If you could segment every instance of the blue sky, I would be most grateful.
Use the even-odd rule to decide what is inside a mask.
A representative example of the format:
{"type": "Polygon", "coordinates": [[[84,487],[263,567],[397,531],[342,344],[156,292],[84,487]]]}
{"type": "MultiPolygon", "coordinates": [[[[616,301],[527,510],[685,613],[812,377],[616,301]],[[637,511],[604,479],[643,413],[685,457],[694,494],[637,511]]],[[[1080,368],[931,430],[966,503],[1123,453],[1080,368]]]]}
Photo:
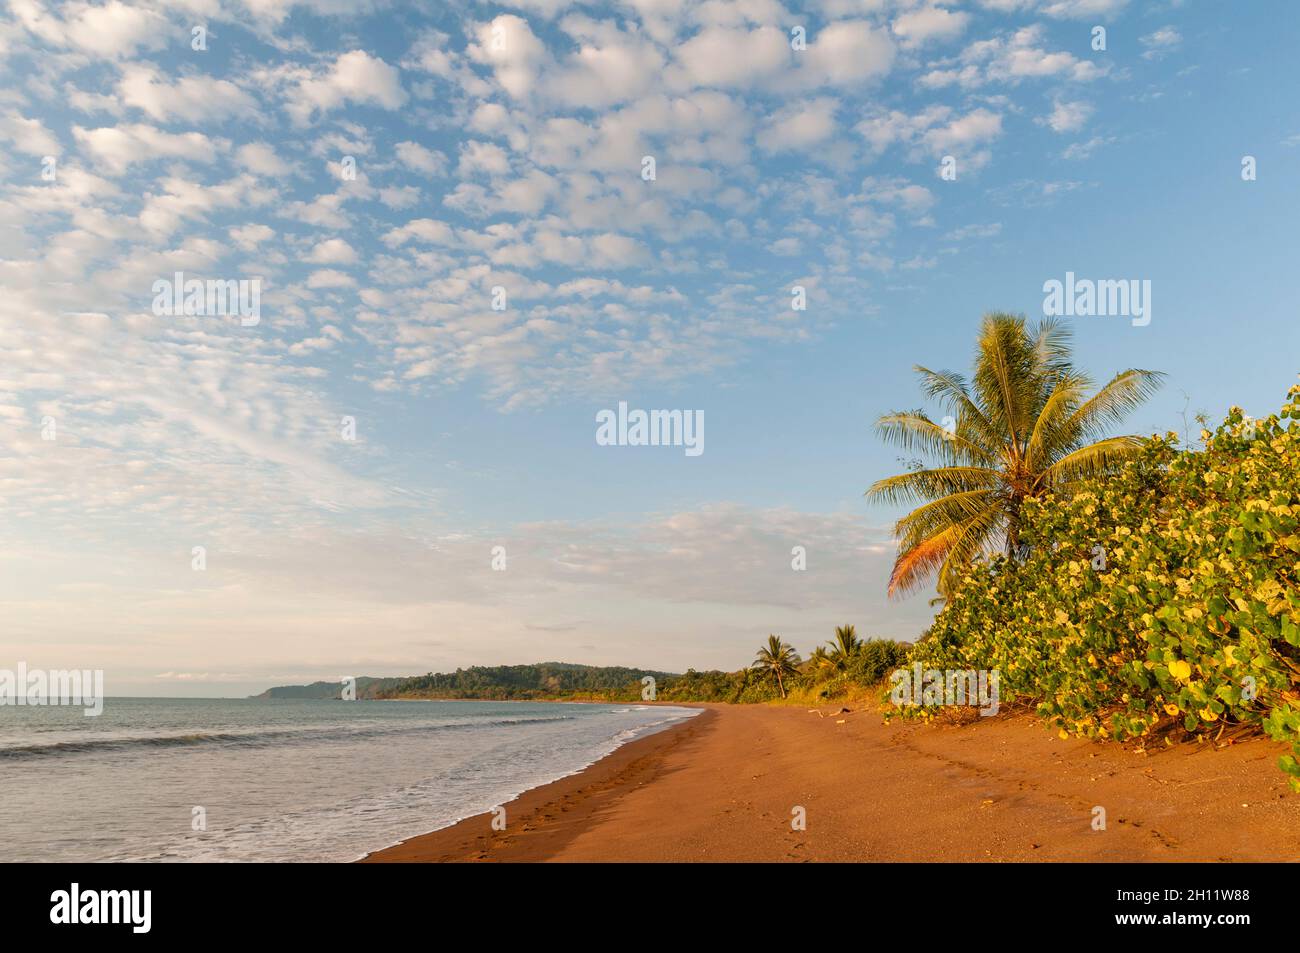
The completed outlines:
{"type": "Polygon", "coordinates": [[[894,512],[865,504],[863,489],[899,469],[898,454],[872,435],[877,415],[922,404],[911,365],[966,369],[980,313],[996,309],[1042,315],[1043,282],[1065,276],[1152,281],[1152,323],[1136,328],[1124,317],[1072,317],[1078,361],[1099,379],[1128,366],[1166,371],[1165,390],[1131,421],[1135,433],[1182,429],[1182,412],[1274,411],[1296,376],[1293,242],[1300,164],[1300,120],[1284,91],[1295,88],[1297,20],[1289,4],[1100,0],[828,0],[808,5],[647,0],[586,4],[547,0],[439,5],[293,0],[66,3],[9,0],[0,16],[0,207],[0,434],[0,591],[6,622],[0,654],[36,667],[104,668],[110,694],[241,694],[288,681],[554,659],[675,669],[742,666],[769,631],[807,651],[844,621],[871,635],[914,638],[932,615],[924,597],[885,599],[894,512]],[[154,314],[152,284],[179,271],[193,278],[261,280],[261,320],[154,314]],[[595,414],[618,405],[703,411],[706,448],[597,446],[595,414]],[[791,547],[807,547],[808,571],[791,571],[791,547]],[[807,288],[807,310],[790,309],[792,286],[807,288]],[[492,547],[505,547],[506,570],[491,569],[492,547]],[[1242,157],[1255,157],[1257,178],[1242,180],[1242,157]],[[506,289],[508,308],[492,310],[492,288],[506,289]],[[356,440],[341,439],[342,417],[355,418],[356,440]]]}

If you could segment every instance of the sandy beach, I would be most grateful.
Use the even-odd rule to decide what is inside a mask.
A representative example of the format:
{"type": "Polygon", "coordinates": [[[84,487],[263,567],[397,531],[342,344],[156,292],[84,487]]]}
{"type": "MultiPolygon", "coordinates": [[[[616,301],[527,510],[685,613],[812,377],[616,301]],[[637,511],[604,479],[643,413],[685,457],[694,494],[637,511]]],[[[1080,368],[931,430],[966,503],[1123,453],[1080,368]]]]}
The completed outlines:
{"type": "Polygon", "coordinates": [[[676,727],[628,744],[581,773],[528,792],[507,805],[507,829],[493,832],[489,813],[374,853],[362,862],[565,861],[1292,861],[1300,859],[1300,796],[1291,792],[1275,761],[1285,748],[1258,738],[1219,748],[1191,743],[1140,753],[1119,745],[1060,739],[1030,715],[1007,715],[959,727],[896,722],[886,726],[876,711],[719,705],[676,727]],[[806,830],[792,829],[795,807],[804,808],[806,830]],[[1105,830],[1094,830],[1095,807],[1105,808],[1105,830]]]}

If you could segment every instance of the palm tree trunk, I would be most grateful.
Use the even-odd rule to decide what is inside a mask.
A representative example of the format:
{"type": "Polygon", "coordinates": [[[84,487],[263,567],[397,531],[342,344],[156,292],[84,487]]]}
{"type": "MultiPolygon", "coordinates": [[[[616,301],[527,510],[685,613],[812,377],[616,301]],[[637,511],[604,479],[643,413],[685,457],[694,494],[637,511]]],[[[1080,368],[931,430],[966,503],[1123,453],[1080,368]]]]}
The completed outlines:
{"type": "Polygon", "coordinates": [[[783,680],[779,668],[776,673],[777,675],[780,692],[783,699],[787,697],[786,696],[783,685],[783,680]]]}

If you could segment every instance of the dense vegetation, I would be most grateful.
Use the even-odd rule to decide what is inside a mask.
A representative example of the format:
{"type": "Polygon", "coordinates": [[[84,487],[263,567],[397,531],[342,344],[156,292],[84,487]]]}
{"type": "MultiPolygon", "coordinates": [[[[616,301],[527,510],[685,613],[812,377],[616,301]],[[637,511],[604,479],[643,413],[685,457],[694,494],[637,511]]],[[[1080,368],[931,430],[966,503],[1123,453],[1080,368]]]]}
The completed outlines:
{"type": "Polygon", "coordinates": [[[755,664],[749,668],[730,673],[717,671],[697,672],[693,670],[672,678],[659,689],[658,698],[662,701],[701,701],[735,703],[771,702],[786,698],[802,703],[812,703],[864,694],[887,678],[889,673],[907,661],[910,644],[886,640],[860,640],[851,625],[838,629],[836,634],[847,631],[852,637],[845,651],[817,649],[802,661],[790,645],[774,635],[760,649],[755,664]],[[785,659],[774,664],[773,659],[785,659]]]}
{"type": "MultiPolygon", "coordinates": [[[[339,699],[341,695],[341,682],[336,680],[315,682],[307,685],[283,686],[272,688],[255,697],[269,699],[314,699],[318,700],[339,699]]],[[[358,699],[371,699],[381,697],[383,692],[388,690],[403,680],[399,678],[378,678],[367,676],[359,676],[356,680],[356,694],[358,699]]]]}
{"type": "Polygon", "coordinates": [[[449,673],[431,673],[402,680],[379,697],[512,700],[589,698],[628,701],[640,698],[643,677],[652,676],[658,685],[674,678],[670,673],[621,667],[600,667],[554,662],[506,666],[476,666],[449,673]]]}
{"type": "Polygon", "coordinates": [[[1028,701],[1064,735],[1149,740],[1190,731],[1200,740],[1255,729],[1296,747],[1280,764],[1295,779],[1300,778],[1300,508],[1300,386],[1296,386],[1279,414],[1251,422],[1235,407],[1215,432],[1202,431],[1203,449],[1179,449],[1173,434],[1147,441],[1140,455],[1112,472],[1023,505],[1017,552],[974,561],[951,589],[947,603],[912,658],[930,669],[1000,669],[1002,702],[1028,701]]]}
{"type": "Polygon", "coordinates": [[[581,700],[627,702],[642,700],[646,675],[655,678],[655,700],[663,702],[703,702],[748,703],[774,701],[786,695],[802,699],[842,697],[857,687],[872,688],[906,658],[907,644],[885,641],[864,641],[857,639],[851,626],[845,627],[853,636],[847,652],[832,653],[823,663],[801,661],[796,652],[774,635],[762,650],[775,653],[774,666],[759,664],[733,672],[689,670],[683,674],[619,667],[598,667],[552,662],[533,665],[477,667],[398,680],[375,698],[416,698],[530,700],[581,700]]]}
{"type": "MultiPolygon", "coordinates": [[[[819,649],[805,663],[787,643],[772,635],[764,650],[775,652],[775,667],[758,664],[732,672],[688,670],[685,675],[624,667],[601,667],[555,662],[509,666],[483,666],[405,678],[357,678],[357,698],[365,699],[571,700],[626,702],[645,700],[645,676],[654,677],[655,700],[663,702],[757,703],[780,699],[785,694],[800,700],[837,698],[877,684],[906,657],[907,644],[884,641],[861,641],[851,625],[839,629],[831,652],[819,649]]],[[[270,689],[258,698],[339,698],[339,682],[319,682],[304,686],[287,686],[270,689]]]]}

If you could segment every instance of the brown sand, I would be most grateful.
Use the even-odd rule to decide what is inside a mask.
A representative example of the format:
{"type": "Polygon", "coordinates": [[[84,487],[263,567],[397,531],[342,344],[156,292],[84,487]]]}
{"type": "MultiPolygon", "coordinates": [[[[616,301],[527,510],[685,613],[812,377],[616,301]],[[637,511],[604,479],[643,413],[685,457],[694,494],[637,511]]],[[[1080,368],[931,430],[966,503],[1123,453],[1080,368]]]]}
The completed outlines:
{"type": "Polygon", "coordinates": [[[1275,762],[1285,748],[1258,738],[1220,749],[1188,743],[1142,755],[1116,744],[1060,739],[1030,715],[1007,715],[956,728],[900,722],[885,726],[877,712],[858,709],[847,715],[771,706],[712,706],[686,723],[631,743],[579,774],[534,790],[507,805],[507,830],[494,833],[489,813],[378,852],[364,862],[507,861],[1224,861],[1300,860],[1300,794],[1292,793],[1275,762]],[[1106,808],[1106,831],[1092,830],[1094,805],[1106,808]],[[806,831],[792,830],[793,807],[806,809],[806,831]]]}

